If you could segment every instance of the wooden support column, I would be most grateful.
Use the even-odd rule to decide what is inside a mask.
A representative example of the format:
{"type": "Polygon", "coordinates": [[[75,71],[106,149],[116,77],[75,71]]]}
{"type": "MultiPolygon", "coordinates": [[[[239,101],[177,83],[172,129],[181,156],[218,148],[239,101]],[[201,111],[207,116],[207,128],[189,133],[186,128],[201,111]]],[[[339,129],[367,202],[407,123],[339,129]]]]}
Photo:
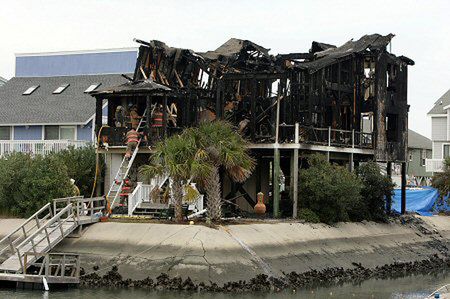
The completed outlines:
{"type": "Polygon", "coordinates": [[[406,212],[406,162],[402,162],[401,167],[401,214],[405,214],[406,212]]]}
{"type": "Polygon", "coordinates": [[[275,138],[274,151],[273,182],[273,217],[277,218],[279,215],[280,189],[280,153],[278,139],[279,135],[280,101],[280,92],[278,89],[276,116],[275,138]]]}
{"type": "Polygon", "coordinates": [[[251,124],[250,128],[251,132],[251,140],[255,142],[256,128],[256,103],[257,95],[256,97],[257,89],[257,80],[251,80],[251,91],[250,104],[251,124]]]}
{"type": "MultiPolygon", "coordinates": [[[[392,206],[392,196],[390,193],[386,198],[386,213],[389,214],[390,214],[392,206]]],[[[392,175],[392,162],[387,162],[387,166],[386,171],[388,177],[391,181],[392,175]]]]}
{"type": "Polygon", "coordinates": [[[96,137],[102,125],[102,110],[103,102],[101,98],[96,98],[96,106],[95,123],[95,127],[96,137]]]}
{"type": "Polygon", "coordinates": [[[167,103],[168,103],[167,99],[167,95],[164,95],[163,102],[163,135],[164,139],[167,138],[167,123],[168,119],[167,110],[167,103]]]}
{"type": "Polygon", "coordinates": [[[354,171],[354,164],[353,166],[354,160],[353,162],[354,158],[354,154],[352,153],[350,153],[349,160],[349,171],[352,172],[354,171]]]}
{"type": "MultiPolygon", "coordinates": [[[[298,147],[296,147],[293,152],[293,158],[291,170],[291,176],[293,176],[293,180],[291,188],[292,189],[293,197],[293,218],[297,218],[298,204],[298,182],[299,172],[298,165],[299,155],[299,151],[298,147]]],[[[295,123],[295,145],[298,146],[299,144],[299,123],[295,123]]]]}
{"type": "Polygon", "coordinates": [[[216,100],[216,118],[218,119],[222,119],[223,115],[223,111],[224,107],[223,102],[223,86],[224,84],[223,79],[218,79],[217,83],[216,100]]]}

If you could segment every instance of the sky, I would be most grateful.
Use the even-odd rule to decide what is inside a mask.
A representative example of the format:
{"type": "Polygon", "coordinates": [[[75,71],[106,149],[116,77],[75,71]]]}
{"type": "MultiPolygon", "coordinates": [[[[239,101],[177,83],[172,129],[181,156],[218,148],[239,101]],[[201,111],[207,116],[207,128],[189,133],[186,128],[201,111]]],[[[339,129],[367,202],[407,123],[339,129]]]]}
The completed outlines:
{"type": "Polygon", "coordinates": [[[310,1],[222,0],[213,1],[199,0],[181,1],[107,0],[51,1],[0,0],[0,76],[7,78],[14,76],[15,64],[15,53],[44,52],[129,47],[137,46],[133,38],[147,40],[158,39],[171,46],[189,48],[198,51],[213,50],[231,37],[247,39],[271,49],[271,53],[308,52],[312,40],[339,45],[353,38],[357,39],[363,35],[375,33],[385,34],[392,33],[396,35],[392,42],[392,52],[397,55],[404,55],[414,60],[416,64],[409,68],[408,101],[410,105],[409,127],[426,136],[431,136],[431,121],[426,115],[433,105],[450,87],[450,1],[431,0],[385,1],[338,1],[310,1]]]}

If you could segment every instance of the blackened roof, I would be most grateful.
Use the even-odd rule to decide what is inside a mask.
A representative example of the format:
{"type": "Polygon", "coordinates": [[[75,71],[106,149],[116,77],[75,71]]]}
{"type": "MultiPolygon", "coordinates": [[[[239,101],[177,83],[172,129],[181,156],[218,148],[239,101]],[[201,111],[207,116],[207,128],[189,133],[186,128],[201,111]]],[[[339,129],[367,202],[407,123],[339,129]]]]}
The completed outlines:
{"type": "Polygon", "coordinates": [[[169,87],[159,84],[151,80],[147,79],[148,80],[136,81],[129,81],[120,85],[114,86],[107,88],[103,89],[99,89],[91,93],[92,96],[99,96],[118,95],[118,94],[122,95],[133,94],[133,95],[141,93],[141,94],[164,93],[171,91],[169,87]]]}
{"type": "MultiPolygon", "coordinates": [[[[351,40],[342,45],[338,47],[330,47],[322,51],[314,53],[315,60],[308,62],[299,63],[299,67],[308,69],[311,73],[323,68],[324,67],[334,63],[339,59],[353,54],[363,52],[367,50],[373,51],[374,50],[383,50],[390,42],[394,35],[390,34],[383,36],[379,34],[373,34],[369,35],[365,35],[356,41],[351,40]]],[[[403,59],[409,64],[413,64],[414,62],[408,58],[404,57],[403,59]]]]}
{"type": "Polygon", "coordinates": [[[265,56],[269,56],[269,50],[252,42],[248,40],[243,40],[235,38],[230,38],[229,40],[213,51],[208,51],[204,53],[197,53],[207,59],[212,60],[216,60],[222,58],[220,57],[228,58],[232,57],[240,53],[244,49],[252,49],[256,50],[260,52],[265,56]]]}
{"type": "Polygon", "coordinates": [[[105,87],[119,84],[127,81],[121,75],[113,74],[107,75],[93,75],[71,76],[43,77],[15,77],[9,80],[0,90],[0,125],[21,124],[82,124],[88,121],[95,113],[95,104],[93,98],[88,94],[84,92],[89,86],[95,83],[101,83],[100,87],[105,87]],[[61,94],[52,94],[56,89],[63,84],[70,84],[61,94]],[[35,85],[40,85],[31,95],[22,95],[28,88],[35,85]]]}

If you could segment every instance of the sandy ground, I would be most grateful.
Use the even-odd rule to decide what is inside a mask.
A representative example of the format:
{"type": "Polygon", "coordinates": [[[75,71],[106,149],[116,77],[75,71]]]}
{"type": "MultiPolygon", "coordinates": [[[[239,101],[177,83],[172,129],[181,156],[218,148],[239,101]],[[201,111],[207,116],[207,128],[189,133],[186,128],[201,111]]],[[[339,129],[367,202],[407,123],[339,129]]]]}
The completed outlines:
{"type": "MultiPolygon", "coordinates": [[[[68,238],[55,248],[53,252],[73,252],[81,254],[83,266],[87,273],[93,272],[93,267],[98,265],[100,274],[109,270],[112,265],[118,265],[120,273],[126,278],[141,279],[148,276],[155,277],[164,272],[172,276],[190,277],[195,281],[211,281],[220,283],[232,280],[249,279],[260,273],[278,275],[294,271],[298,273],[314,269],[321,269],[329,267],[354,267],[354,263],[360,263],[366,267],[374,267],[379,265],[420,260],[434,254],[445,255],[450,233],[450,218],[443,216],[417,217],[415,221],[395,221],[388,224],[381,224],[369,222],[357,223],[342,223],[332,226],[321,224],[303,224],[298,222],[284,223],[259,223],[221,226],[216,229],[200,225],[174,225],[147,223],[119,223],[115,222],[99,223],[92,225],[85,230],[80,238],[68,238]]],[[[0,219],[0,236],[4,236],[23,221],[19,219],[0,219]]]]}

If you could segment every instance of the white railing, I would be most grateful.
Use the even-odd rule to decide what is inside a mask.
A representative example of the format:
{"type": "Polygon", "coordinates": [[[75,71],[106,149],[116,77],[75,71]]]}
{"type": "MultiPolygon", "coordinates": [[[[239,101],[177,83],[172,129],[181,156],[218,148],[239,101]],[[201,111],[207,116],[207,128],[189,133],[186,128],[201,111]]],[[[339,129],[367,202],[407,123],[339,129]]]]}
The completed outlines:
{"type": "MultiPolygon", "coordinates": [[[[167,179],[169,177],[165,176],[166,177],[160,177],[155,180],[154,178],[151,184],[143,184],[142,182],[138,182],[136,187],[132,193],[128,198],[128,215],[131,216],[136,208],[143,202],[155,203],[150,196],[152,191],[156,187],[161,187],[167,179]]],[[[189,203],[188,210],[196,212],[203,210],[204,206],[204,195],[200,194],[199,195],[196,201],[189,203]]]]}
{"type": "Polygon", "coordinates": [[[443,159],[426,159],[426,171],[429,172],[441,172],[443,171],[444,161],[443,159]]]}
{"type": "Polygon", "coordinates": [[[136,187],[133,191],[131,195],[128,196],[128,215],[131,216],[136,208],[138,207],[141,202],[145,201],[150,202],[150,194],[152,190],[156,187],[161,187],[165,183],[168,178],[167,174],[166,175],[158,176],[152,179],[150,184],[143,184],[142,182],[138,182],[136,187]]]}
{"type": "Polygon", "coordinates": [[[55,153],[67,149],[71,146],[78,148],[91,144],[91,141],[83,141],[61,140],[8,140],[6,141],[0,141],[0,156],[14,152],[18,152],[27,153],[33,155],[46,155],[50,153],[55,153]]]}

